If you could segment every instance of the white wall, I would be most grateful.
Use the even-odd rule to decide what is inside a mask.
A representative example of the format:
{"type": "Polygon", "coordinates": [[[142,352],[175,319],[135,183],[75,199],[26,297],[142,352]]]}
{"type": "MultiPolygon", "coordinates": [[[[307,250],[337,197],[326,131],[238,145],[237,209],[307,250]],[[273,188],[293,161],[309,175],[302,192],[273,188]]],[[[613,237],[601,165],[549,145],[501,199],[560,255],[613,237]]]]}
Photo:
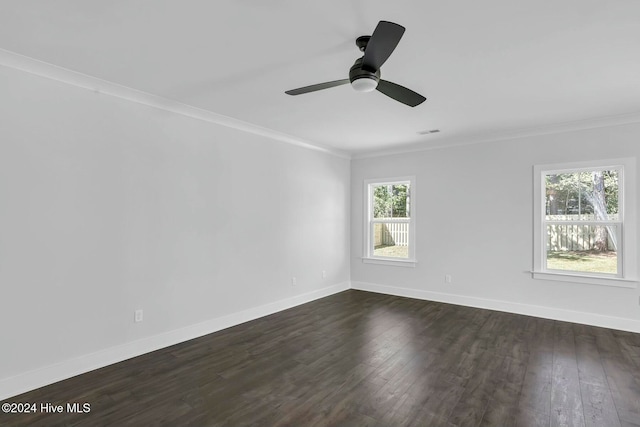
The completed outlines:
{"type": "Polygon", "coordinates": [[[595,324],[640,332],[640,310],[638,289],[621,288],[531,279],[533,244],[532,235],[533,165],[630,156],[640,158],[640,124],[635,124],[445,148],[397,155],[352,160],[352,208],[351,277],[352,287],[396,294],[523,313],[565,320],[595,324]],[[363,179],[417,175],[417,234],[416,251],[418,264],[416,268],[392,267],[362,263],[363,211],[363,179]],[[453,276],[453,284],[444,283],[445,273],[453,276]]]}
{"type": "Polygon", "coordinates": [[[99,365],[273,311],[349,286],[349,160],[108,96],[0,66],[0,322],[0,389],[5,397],[65,376],[99,365]],[[133,314],[138,307],[144,309],[144,321],[134,325],[133,314]],[[296,275],[298,286],[291,287],[291,277],[296,275]],[[224,317],[224,322],[205,323],[224,317]]]}

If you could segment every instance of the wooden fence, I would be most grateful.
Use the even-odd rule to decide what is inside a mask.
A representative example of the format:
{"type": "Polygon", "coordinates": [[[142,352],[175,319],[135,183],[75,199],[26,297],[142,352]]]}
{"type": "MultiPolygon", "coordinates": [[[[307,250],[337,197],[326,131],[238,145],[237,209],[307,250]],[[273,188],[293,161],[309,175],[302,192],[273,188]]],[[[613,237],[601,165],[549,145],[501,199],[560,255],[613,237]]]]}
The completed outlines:
{"type": "Polygon", "coordinates": [[[374,241],[375,246],[385,245],[402,246],[408,246],[409,242],[409,223],[404,223],[391,222],[387,223],[374,223],[374,241]]]}
{"type": "MultiPolygon", "coordinates": [[[[562,224],[547,224],[547,251],[587,251],[595,248],[599,231],[604,228],[607,234],[607,250],[616,250],[616,226],[581,225],[576,223],[562,224]]],[[[401,246],[408,246],[409,240],[409,223],[390,222],[374,223],[374,246],[386,245],[401,246]]],[[[550,215],[545,218],[550,221],[594,221],[594,215],[550,215]]],[[[611,220],[617,220],[617,215],[610,215],[611,220]]]]}
{"type": "MultiPolygon", "coordinates": [[[[573,222],[574,223],[561,224],[555,223],[547,224],[547,251],[584,251],[596,249],[598,234],[604,230],[607,237],[606,250],[616,250],[617,243],[616,232],[616,226],[609,226],[580,224],[573,222]]],[[[548,215],[545,220],[552,221],[595,221],[594,215],[548,215]]],[[[609,219],[615,221],[619,218],[617,215],[610,215],[609,219]]]]}
{"type": "Polygon", "coordinates": [[[554,224],[549,224],[547,227],[547,251],[585,251],[595,249],[597,245],[597,236],[602,228],[606,233],[607,239],[606,250],[615,250],[615,227],[586,225],[578,225],[572,224],[568,225],[554,224]]]}

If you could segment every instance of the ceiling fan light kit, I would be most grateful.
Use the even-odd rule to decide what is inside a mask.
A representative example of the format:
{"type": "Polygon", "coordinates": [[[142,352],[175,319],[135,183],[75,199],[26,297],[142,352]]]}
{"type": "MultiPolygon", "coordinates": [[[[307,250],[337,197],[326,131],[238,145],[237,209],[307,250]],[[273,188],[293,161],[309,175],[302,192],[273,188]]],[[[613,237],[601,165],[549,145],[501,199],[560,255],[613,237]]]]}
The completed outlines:
{"type": "Polygon", "coordinates": [[[362,58],[358,58],[350,70],[349,80],[353,89],[358,92],[371,92],[377,88],[380,78],[380,72],[379,70],[372,72],[362,68],[362,58]]]}
{"type": "Polygon", "coordinates": [[[374,79],[365,77],[359,77],[351,82],[351,85],[354,90],[358,92],[370,92],[374,91],[377,87],[378,81],[374,79]]]}
{"type": "Polygon", "coordinates": [[[380,69],[383,63],[387,60],[398,44],[405,30],[403,26],[387,21],[380,21],[371,36],[361,36],[356,39],[356,44],[364,55],[356,60],[349,72],[349,79],[338,80],[299,88],[284,92],[290,95],[299,95],[342,85],[350,83],[353,89],[358,92],[369,92],[376,90],[399,102],[409,106],[414,107],[425,101],[425,97],[409,89],[394,83],[380,78],[380,69]]]}

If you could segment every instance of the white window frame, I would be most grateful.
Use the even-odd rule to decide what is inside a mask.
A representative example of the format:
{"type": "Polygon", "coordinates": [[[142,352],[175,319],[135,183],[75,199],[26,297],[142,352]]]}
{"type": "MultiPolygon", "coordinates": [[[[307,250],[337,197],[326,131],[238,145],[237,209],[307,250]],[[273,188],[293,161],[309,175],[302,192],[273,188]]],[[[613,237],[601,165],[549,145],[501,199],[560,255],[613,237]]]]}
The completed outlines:
{"type": "Polygon", "coordinates": [[[637,287],[637,256],[636,175],[635,171],[636,162],[635,158],[598,160],[534,166],[534,220],[533,235],[534,249],[532,277],[536,279],[550,280],[633,288],[637,287]],[[616,275],[610,274],[553,270],[546,268],[546,225],[555,221],[546,221],[546,193],[545,176],[551,174],[558,174],[597,170],[613,170],[619,170],[619,206],[618,219],[614,221],[581,221],[586,225],[615,225],[618,233],[618,271],[616,275]]]}
{"type": "Polygon", "coordinates": [[[416,241],[416,180],[415,176],[403,176],[377,179],[368,179],[364,181],[364,228],[363,241],[364,245],[363,256],[363,262],[368,263],[395,266],[408,267],[415,267],[417,262],[415,257],[416,241]],[[409,223],[409,233],[408,258],[383,257],[374,255],[372,245],[373,225],[377,222],[381,222],[373,218],[373,189],[375,186],[395,184],[409,183],[410,211],[410,219],[399,218],[393,221],[409,223]]]}

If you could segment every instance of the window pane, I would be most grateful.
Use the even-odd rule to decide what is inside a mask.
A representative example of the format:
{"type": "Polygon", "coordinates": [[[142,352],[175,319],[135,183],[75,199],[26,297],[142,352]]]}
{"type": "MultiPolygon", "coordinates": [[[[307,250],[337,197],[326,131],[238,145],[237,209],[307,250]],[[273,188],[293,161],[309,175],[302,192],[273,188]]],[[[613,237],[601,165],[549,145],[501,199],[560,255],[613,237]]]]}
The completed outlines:
{"type": "Polygon", "coordinates": [[[589,225],[582,225],[578,223],[570,224],[547,224],[547,269],[571,271],[616,274],[618,269],[617,264],[618,230],[616,225],[599,226],[589,225]]]}
{"type": "Polygon", "coordinates": [[[410,187],[408,183],[398,183],[396,184],[391,184],[377,185],[373,187],[373,218],[410,218],[410,204],[409,189],[410,187]]]}
{"type": "Polygon", "coordinates": [[[373,256],[400,258],[408,258],[409,232],[409,223],[383,222],[373,224],[373,243],[374,247],[373,256]]]}
{"type": "Polygon", "coordinates": [[[618,208],[618,170],[595,170],[560,174],[549,174],[545,176],[546,215],[548,220],[573,220],[577,219],[586,220],[617,220],[618,208]]]}

